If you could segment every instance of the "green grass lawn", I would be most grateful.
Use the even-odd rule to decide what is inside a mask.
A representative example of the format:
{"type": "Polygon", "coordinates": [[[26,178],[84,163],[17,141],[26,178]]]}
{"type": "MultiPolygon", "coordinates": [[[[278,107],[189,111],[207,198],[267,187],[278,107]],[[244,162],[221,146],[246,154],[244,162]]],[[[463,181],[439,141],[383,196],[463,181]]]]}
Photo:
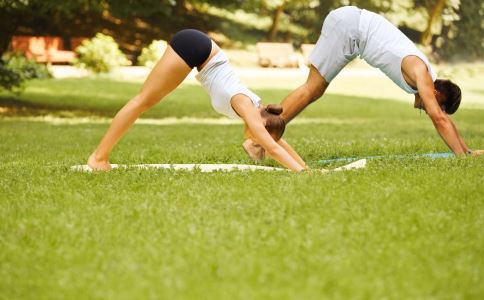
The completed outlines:
{"type": "MultiPolygon", "coordinates": [[[[110,117],[141,87],[136,83],[81,79],[77,80],[48,80],[31,82],[22,96],[0,95],[0,228],[0,299],[484,299],[484,158],[420,159],[390,159],[370,160],[366,169],[328,174],[295,174],[288,172],[175,172],[167,170],[120,170],[99,174],[75,173],[68,166],[84,162],[107,128],[107,124],[52,124],[25,117],[49,114],[60,117],[110,117]]],[[[424,113],[420,115],[409,103],[326,95],[303,113],[299,119],[323,121],[319,123],[293,123],[287,128],[286,138],[313,167],[321,167],[317,160],[338,157],[439,152],[448,151],[424,113]]],[[[115,149],[110,161],[117,163],[250,163],[242,149],[242,125],[139,125],[134,126],[115,149]]],[[[183,117],[213,118],[219,116],[210,109],[209,99],[198,86],[186,85],[145,115],[150,118],[183,117]]],[[[483,110],[462,109],[453,118],[470,147],[484,148],[483,110]]],[[[280,102],[289,90],[256,90],[267,102],[280,102]]],[[[266,160],[265,165],[277,165],[266,160]]]]}

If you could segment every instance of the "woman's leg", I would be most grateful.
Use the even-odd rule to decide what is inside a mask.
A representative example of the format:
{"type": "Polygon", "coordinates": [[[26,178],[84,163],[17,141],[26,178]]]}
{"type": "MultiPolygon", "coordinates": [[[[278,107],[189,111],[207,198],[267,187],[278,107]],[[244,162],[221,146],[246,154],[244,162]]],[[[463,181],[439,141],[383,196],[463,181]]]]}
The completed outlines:
{"type": "Polygon", "coordinates": [[[140,93],[130,100],[116,115],[112,121],[110,126],[97,148],[91,155],[88,160],[88,165],[95,170],[110,170],[108,159],[111,151],[127,130],[136,120],[141,114],[153,106],[177,87],[186,77],[190,73],[191,69],[178,55],[169,45],[164,54],[155,66],[148,76],[141,89],[140,93]]]}

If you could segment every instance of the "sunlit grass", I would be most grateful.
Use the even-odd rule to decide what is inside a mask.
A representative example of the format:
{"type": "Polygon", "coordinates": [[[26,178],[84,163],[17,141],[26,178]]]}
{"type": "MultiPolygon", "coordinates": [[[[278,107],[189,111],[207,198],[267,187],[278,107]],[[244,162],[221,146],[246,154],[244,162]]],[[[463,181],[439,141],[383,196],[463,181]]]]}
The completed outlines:
{"type": "MultiPolygon", "coordinates": [[[[138,88],[140,84],[99,80],[34,81],[21,97],[2,98],[2,106],[25,107],[22,119],[14,112],[0,118],[0,284],[0,299],[370,299],[483,299],[484,197],[484,158],[440,159],[413,158],[370,160],[366,169],[325,175],[315,173],[297,174],[286,172],[176,172],[165,170],[117,170],[109,173],[91,174],[71,172],[68,167],[84,162],[108,127],[107,123],[52,123],[27,118],[47,114],[60,118],[59,111],[75,111],[72,116],[110,118],[138,88]]],[[[442,152],[448,150],[425,115],[420,115],[405,103],[329,95],[310,107],[298,118],[302,120],[330,119],[335,122],[289,124],[285,137],[313,168],[323,167],[317,160],[337,157],[442,152]]],[[[242,127],[241,123],[221,125],[183,123],[167,125],[136,124],[114,150],[111,160],[117,163],[250,163],[241,147],[242,127]]],[[[217,117],[200,87],[184,86],[148,114],[149,118],[182,117],[217,117]]],[[[471,147],[484,147],[482,110],[462,109],[454,116],[461,132],[471,147]]],[[[265,89],[256,91],[266,98],[280,99],[289,91],[265,89]]],[[[277,165],[266,160],[265,165],[277,165]]]]}

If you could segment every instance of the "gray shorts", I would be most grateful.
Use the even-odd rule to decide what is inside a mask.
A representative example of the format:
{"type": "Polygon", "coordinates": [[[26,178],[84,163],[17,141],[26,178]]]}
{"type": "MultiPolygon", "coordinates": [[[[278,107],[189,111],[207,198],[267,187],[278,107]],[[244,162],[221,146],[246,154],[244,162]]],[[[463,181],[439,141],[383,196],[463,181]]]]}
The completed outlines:
{"type": "Polygon", "coordinates": [[[321,34],[314,48],[309,57],[309,62],[315,67],[328,83],[332,81],[335,76],[352,60],[359,55],[359,25],[361,10],[354,6],[346,6],[332,11],[325,19],[322,28],[321,34]]]}

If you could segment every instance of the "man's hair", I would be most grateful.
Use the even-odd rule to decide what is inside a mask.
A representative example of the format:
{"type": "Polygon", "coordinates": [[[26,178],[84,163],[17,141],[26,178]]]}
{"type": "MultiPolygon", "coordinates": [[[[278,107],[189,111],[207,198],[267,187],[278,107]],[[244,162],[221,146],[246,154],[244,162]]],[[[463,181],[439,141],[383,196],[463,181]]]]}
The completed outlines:
{"type": "Polygon", "coordinates": [[[444,111],[448,114],[452,114],[456,112],[460,104],[461,100],[461,90],[458,85],[449,80],[437,79],[434,83],[435,89],[445,96],[446,102],[441,104],[444,111]]]}
{"type": "Polygon", "coordinates": [[[261,117],[266,120],[265,128],[274,139],[277,142],[282,136],[285,130],[285,122],[280,115],[283,110],[282,106],[275,104],[269,104],[261,113],[261,117]]]}

